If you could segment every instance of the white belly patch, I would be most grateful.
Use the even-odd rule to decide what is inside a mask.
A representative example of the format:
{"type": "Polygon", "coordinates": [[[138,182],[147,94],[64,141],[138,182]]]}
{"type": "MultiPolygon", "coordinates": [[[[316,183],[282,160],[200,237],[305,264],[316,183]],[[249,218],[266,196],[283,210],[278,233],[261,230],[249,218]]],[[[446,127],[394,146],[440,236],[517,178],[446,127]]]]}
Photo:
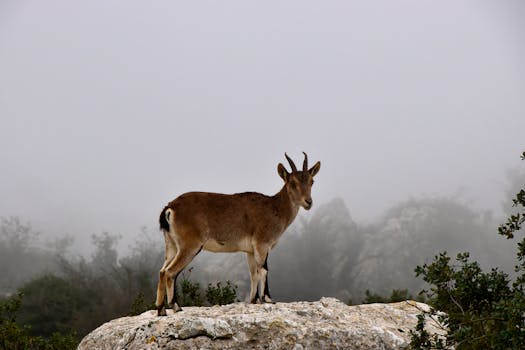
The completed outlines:
{"type": "Polygon", "coordinates": [[[226,241],[222,242],[214,239],[208,239],[203,246],[203,250],[214,252],[235,252],[239,251],[248,252],[253,252],[253,248],[251,244],[251,239],[242,239],[235,241],[226,241]]]}

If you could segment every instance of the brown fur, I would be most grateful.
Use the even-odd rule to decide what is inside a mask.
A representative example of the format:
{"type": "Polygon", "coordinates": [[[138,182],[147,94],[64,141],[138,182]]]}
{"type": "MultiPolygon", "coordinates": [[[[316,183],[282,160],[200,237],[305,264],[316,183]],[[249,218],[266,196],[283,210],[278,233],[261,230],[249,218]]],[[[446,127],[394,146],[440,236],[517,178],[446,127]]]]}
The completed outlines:
{"type": "Polygon", "coordinates": [[[164,301],[166,291],[168,294],[168,300],[176,311],[180,310],[175,298],[174,287],[177,276],[202,249],[217,252],[246,252],[252,280],[250,298],[254,303],[258,284],[261,290],[262,301],[271,301],[267,288],[267,278],[266,261],[269,251],[277,243],[278,239],[295,218],[301,205],[308,210],[311,206],[311,189],[313,178],[320,168],[319,161],[308,171],[306,153],[302,171],[297,171],[292,161],[287,157],[293,170],[289,174],[282,164],[278,164],[278,172],[285,182],[281,190],[273,196],[268,196],[254,192],[248,192],[229,195],[225,194],[202,192],[191,192],[183,194],[168,204],[163,210],[159,220],[161,228],[164,232],[166,243],[166,259],[160,271],[156,303],[159,315],[165,315],[164,301]]]}

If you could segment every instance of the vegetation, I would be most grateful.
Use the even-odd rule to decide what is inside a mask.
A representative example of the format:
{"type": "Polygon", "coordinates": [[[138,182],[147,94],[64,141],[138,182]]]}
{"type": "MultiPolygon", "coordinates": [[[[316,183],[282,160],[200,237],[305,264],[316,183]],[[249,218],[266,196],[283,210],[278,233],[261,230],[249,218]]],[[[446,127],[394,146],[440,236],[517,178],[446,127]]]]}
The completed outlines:
{"type": "Polygon", "coordinates": [[[221,282],[217,282],[216,285],[209,284],[207,288],[205,293],[207,301],[212,305],[224,305],[233,303],[238,300],[235,298],[237,297],[236,292],[237,286],[232,285],[230,281],[227,281],[225,286],[221,286],[221,282]]]}
{"type": "Polygon", "coordinates": [[[203,298],[201,292],[201,288],[200,283],[196,282],[192,282],[188,277],[183,275],[180,284],[180,293],[177,287],[177,300],[180,306],[203,306],[203,298]]]}
{"type": "Polygon", "coordinates": [[[153,302],[148,303],[145,299],[143,292],[139,292],[132,303],[130,313],[129,311],[128,316],[134,316],[139,315],[144,312],[155,308],[155,306],[153,302]]]}
{"type": "MultiPolygon", "coordinates": [[[[218,282],[214,285],[210,283],[204,292],[202,289],[199,282],[192,281],[189,277],[192,270],[191,267],[187,272],[182,274],[180,284],[177,289],[177,296],[180,306],[223,305],[229,304],[238,301],[237,296],[237,286],[233,285],[230,281],[227,281],[225,286],[222,286],[221,282],[218,282]],[[207,303],[203,300],[202,294],[205,295],[207,303]]],[[[136,297],[131,306],[131,311],[128,315],[138,315],[145,311],[156,308],[153,302],[147,303],[142,292],[140,292],[136,297]]]]}
{"type": "Polygon", "coordinates": [[[33,331],[31,327],[27,325],[20,325],[17,319],[22,302],[22,292],[18,295],[0,300],[0,349],[19,350],[67,350],[75,348],[77,343],[77,339],[74,333],[61,334],[57,332],[53,332],[46,337],[37,336],[33,335],[33,331]]]}
{"type": "MultiPolygon", "coordinates": [[[[421,277],[430,285],[430,289],[422,291],[429,299],[432,309],[429,313],[420,315],[417,328],[412,334],[412,348],[417,349],[446,349],[451,348],[460,349],[521,349],[525,343],[525,236],[517,245],[517,263],[515,267],[516,277],[513,281],[507,274],[495,268],[487,272],[483,271],[477,261],[470,261],[469,253],[459,253],[456,258],[457,264],[452,264],[450,258],[446,252],[441,253],[435,257],[433,262],[416,268],[416,274],[421,277]],[[430,336],[424,329],[424,324],[429,317],[439,320],[448,332],[446,337],[430,336]]],[[[500,226],[498,232],[510,240],[520,231],[524,223],[525,207],[525,190],[521,188],[512,203],[519,212],[510,215],[506,223],[500,226]]],[[[525,159],[525,151],[521,158],[525,159]]]]}
{"type": "MultiPolygon", "coordinates": [[[[116,247],[119,237],[105,233],[93,235],[92,239],[95,249],[90,260],[82,258],[67,257],[63,243],[57,258],[46,260],[51,263],[45,266],[53,266],[54,273],[45,272],[30,279],[25,276],[19,281],[27,281],[18,288],[19,294],[15,297],[8,297],[1,300],[1,313],[2,321],[0,349],[70,349],[86,334],[101,324],[116,317],[127,315],[135,315],[154,308],[153,304],[156,288],[156,277],[163,258],[161,247],[150,241],[147,234],[133,246],[129,255],[119,259],[116,247]]],[[[182,306],[200,306],[204,304],[203,295],[208,299],[209,304],[224,304],[236,301],[236,288],[229,281],[224,286],[218,283],[203,291],[198,282],[194,282],[189,279],[190,269],[179,282],[178,296],[182,306]]],[[[46,257],[46,250],[31,247],[31,240],[37,236],[31,233],[30,226],[20,223],[18,219],[3,220],[4,243],[0,248],[17,249],[29,259],[33,256],[46,257]]],[[[16,266],[7,265],[9,273],[16,275],[16,266]]],[[[52,256],[58,252],[47,251],[47,255],[52,256]]]]}
{"type": "MultiPolygon", "coordinates": [[[[509,255],[509,241],[494,236],[493,221],[489,213],[477,212],[455,198],[426,197],[408,200],[393,207],[377,222],[361,226],[354,222],[343,202],[337,199],[315,210],[311,216],[302,217],[281,239],[269,259],[269,285],[274,299],[279,301],[316,300],[323,296],[334,296],[344,300],[370,302],[391,302],[410,298],[427,283],[432,287],[421,296],[427,296],[435,308],[449,312],[448,328],[460,330],[465,338],[446,339],[448,345],[462,342],[459,347],[466,346],[475,336],[467,332],[485,332],[478,344],[495,334],[502,337],[502,344],[514,344],[504,339],[517,339],[520,328],[510,329],[523,313],[523,242],[519,243],[517,276],[510,277],[499,270],[483,271],[480,266],[513,266],[515,261],[509,255]],[[451,254],[439,255],[432,263],[422,264],[437,251],[447,251],[451,254]],[[421,279],[414,278],[412,271],[416,265],[421,279]],[[460,254],[455,261],[449,257],[470,250],[470,255],[460,254]],[[480,262],[470,261],[472,256],[480,262]]],[[[71,344],[72,339],[78,341],[86,334],[106,321],[125,315],[134,315],[153,309],[159,268],[164,260],[163,238],[156,232],[144,231],[125,256],[120,255],[116,247],[121,237],[107,233],[92,235],[93,253],[86,258],[70,254],[71,236],[46,245],[30,225],[17,218],[0,218],[0,297],[2,308],[2,348],[17,348],[9,339],[19,339],[21,348],[59,348],[59,345],[34,345],[39,344],[71,344]]],[[[190,269],[179,277],[177,292],[182,306],[227,304],[238,300],[237,295],[245,296],[249,288],[249,277],[244,254],[210,254],[202,253],[194,260],[190,269]]],[[[509,238],[515,237],[525,218],[522,211],[512,213],[499,232],[509,238]]],[[[422,328],[414,333],[420,343],[414,347],[437,346],[439,340],[427,338],[422,328]]],[[[523,189],[517,193],[513,208],[523,208],[523,189]]],[[[523,183],[523,177],[514,177],[518,183],[523,183]]]]}
{"type": "Polygon", "coordinates": [[[66,334],[72,332],[75,328],[76,324],[75,320],[92,312],[94,307],[92,299],[96,299],[97,295],[91,290],[87,290],[75,285],[68,280],[52,275],[45,275],[32,280],[20,289],[20,294],[23,295],[23,300],[18,311],[18,320],[20,324],[31,325],[29,332],[33,335],[38,336],[49,337],[56,332],[66,334]]]}
{"type": "MultiPolygon", "coordinates": [[[[399,302],[407,300],[412,300],[416,299],[409,293],[407,289],[399,290],[397,289],[393,289],[389,297],[384,297],[378,294],[370,292],[368,289],[365,293],[365,298],[362,302],[362,304],[381,303],[390,303],[399,302]]],[[[425,301],[419,296],[417,297],[418,301],[425,301]]]]}
{"type": "Polygon", "coordinates": [[[41,245],[37,243],[40,235],[34,231],[29,223],[22,222],[19,218],[15,217],[4,218],[0,216],[0,266],[2,266],[2,272],[0,275],[0,296],[5,294],[14,292],[19,287],[30,280],[34,275],[47,270],[57,270],[56,260],[50,252],[43,249],[41,245]]]}
{"type": "MultiPolygon", "coordinates": [[[[365,225],[360,225],[354,222],[342,201],[336,200],[318,208],[308,219],[300,220],[282,238],[269,257],[269,285],[274,299],[282,301],[305,300],[314,301],[328,295],[344,300],[352,299],[355,303],[365,298],[367,289],[381,295],[388,295],[394,289],[401,290],[406,289],[414,295],[425,286],[424,281],[415,277],[413,271],[415,266],[420,265],[439,251],[448,251],[455,255],[461,251],[470,250],[473,256],[479,259],[482,266],[492,265],[501,266],[508,270],[512,270],[513,262],[507,251],[513,246],[493,235],[495,223],[490,213],[475,211],[455,198],[441,197],[412,198],[389,209],[379,221],[365,225]]],[[[243,255],[236,260],[231,259],[224,270],[245,272],[243,255]]]]}

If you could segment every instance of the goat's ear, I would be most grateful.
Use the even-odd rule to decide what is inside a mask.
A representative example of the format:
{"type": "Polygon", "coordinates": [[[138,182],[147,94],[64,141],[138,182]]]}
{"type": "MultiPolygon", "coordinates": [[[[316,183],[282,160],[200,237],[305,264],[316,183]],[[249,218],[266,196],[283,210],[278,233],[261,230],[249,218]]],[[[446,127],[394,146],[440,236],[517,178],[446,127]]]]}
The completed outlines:
{"type": "Polygon", "coordinates": [[[279,176],[286,182],[289,176],[289,174],[286,169],[282,163],[279,163],[277,169],[279,176]]]}
{"type": "Polygon", "coordinates": [[[308,171],[312,177],[316,175],[320,169],[321,163],[318,161],[313,167],[308,170],[308,171]]]}

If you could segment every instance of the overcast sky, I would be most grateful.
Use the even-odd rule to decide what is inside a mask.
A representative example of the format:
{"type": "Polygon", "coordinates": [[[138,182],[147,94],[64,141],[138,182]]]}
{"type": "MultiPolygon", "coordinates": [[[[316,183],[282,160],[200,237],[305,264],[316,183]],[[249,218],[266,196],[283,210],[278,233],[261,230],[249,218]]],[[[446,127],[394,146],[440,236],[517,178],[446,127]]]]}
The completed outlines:
{"type": "Polygon", "coordinates": [[[496,209],[505,188],[505,169],[522,166],[518,157],[525,148],[525,1],[456,0],[300,1],[54,1],[0,0],[0,216],[18,216],[42,232],[58,234],[70,233],[82,238],[104,230],[128,236],[137,234],[141,226],[156,227],[159,210],[170,200],[189,189],[229,193],[251,190],[273,195],[283,185],[275,169],[286,151],[300,163],[304,149],[313,161],[323,162],[313,192],[314,206],[342,196],[356,222],[378,218],[386,208],[411,196],[461,194],[461,198],[482,209],[496,209]]]}

